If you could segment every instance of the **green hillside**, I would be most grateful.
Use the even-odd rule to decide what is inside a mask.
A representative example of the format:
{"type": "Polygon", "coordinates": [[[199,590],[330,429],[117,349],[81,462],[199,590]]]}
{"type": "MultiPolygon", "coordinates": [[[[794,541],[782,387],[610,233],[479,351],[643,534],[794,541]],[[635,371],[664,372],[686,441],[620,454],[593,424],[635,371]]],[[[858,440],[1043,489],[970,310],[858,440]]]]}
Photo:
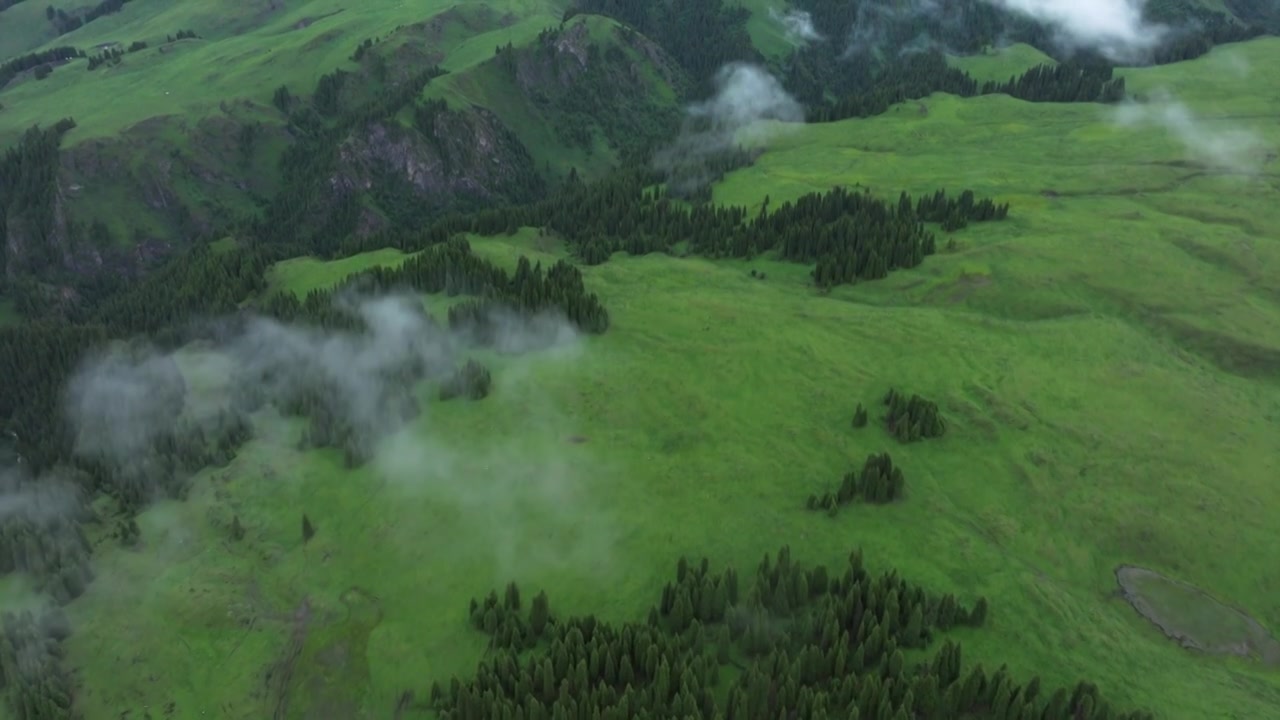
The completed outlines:
{"type": "MultiPolygon", "coordinates": [[[[1274,543],[1280,419],[1280,87],[1266,77],[1280,62],[1280,37],[1240,40],[1240,26],[1186,26],[1157,65],[1075,67],[1044,41],[965,55],[887,52],[889,39],[946,31],[951,51],[1027,27],[966,2],[945,19],[893,2],[861,19],[878,65],[842,66],[843,32],[801,50],[777,13],[803,9],[819,21],[850,22],[844,0],[683,0],[661,7],[637,0],[136,1],[56,38],[41,3],[29,0],[0,11],[0,58],[61,46],[148,45],[115,58],[22,66],[0,96],[0,456],[0,720],[227,718],[322,720],[687,717],[702,720],[1008,720],[1269,718],[1280,704],[1280,548],[1274,543]],[[1057,68],[995,93],[979,92],[1042,64],[1057,68]]],[[[1263,23],[1262,2],[1166,0],[1147,11],[1179,23],[1205,7],[1263,23]]]]}
{"type": "Polygon", "coordinates": [[[133,0],[121,12],[92,22],[50,44],[90,48],[109,41],[128,45],[139,40],[158,46],[126,55],[120,65],[86,73],[84,60],[61,66],[46,81],[29,81],[6,88],[0,97],[7,109],[0,116],[0,140],[10,139],[33,124],[71,115],[79,125],[66,140],[69,147],[94,137],[108,137],[151,117],[179,115],[195,118],[218,113],[220,103],[246,99],[265,105],[280,84],[311,90],[322,74],[354,66],[349,57],[366,38],[387,39],[404,54],[457,71],[491,57],[494,45],[526,42],[546,27],[558,25],[564,3],[538,0],[505,1],[496,9],[482,2],[460,6],[443,0],[414,4],[380,0],[349,9],[335,0],[312,0],[302,3],[256,2],[169,3],[162,0],[133,0]],[[166,45],[165,38],[189,27],[202,37],[166,45]]]}
{"type": "MultiPolygon", "coordinates": [[[[69,116],[77,123],[61,141],[62,215],[71,231],[52,234],[63,255],[90,252],[75,237],[73,223],[105,225],[117,251],[145,245],[171,252],[186,239],[256,212],[265,200],[301,180],[282,169],[281,156],[298,132],[273,100],[282,86],[297,100],[290,112],[310,105],[320,82],[339,73],[350,79],[336,97],[337,112],[356,118],[368,107],[389,122],[371,127],[361,120],[314,152],[337,158],[340,145],[359,147],[362,156],[328,171],[356,185],[391,154],[386,131],[412,144],[396,151],[435,169],[430,179],[404,177],[411,183],[432,183],[430,204],[453,203],[462,188],[484,195],[510,193],[532,173],[559,179],[575,170],[591,178],[614,166],[627,146],[646,141],[674,122],[682,72],[644,37],[622,38],[614,21],[584,15],[551,36],[543,31],[559,28],[563,3],[432,5],[406,9],[402,3],[351,10],[326,2],[258,8],[237,3],[215,8],[193,3],[155,5],[138,0],[55,41],[84,46],[146,39],[151,46],[86,72],[86,59],[63,64],[43,81],[22,74],[0,93],[0,142],[13,142],[29,127],[69,116]],[[465,140],[454,150],[422,140],[413,107],[436,98],[447,99],[454,113],[438,123],[439,132],[510,133],[515,140],[492,149],[489,157],[434,159],[475,144],[465,140]],[[376,106],[436,63],[447,73],[425,92],[399,97],[396,108],[376,106]],[[167,42],[165,35],[192,28],[199,37],[167,42]],[[507,55],[495,56],[495,47],[510,48],[507,55]],[[566,59],[579,65],[564,72],[566,59]],[[490,173],[490,160],[502,166],[490,173]]],[[[364,227],[385,224],[388,201],[366,201],[364,227]]]]}
{"type": "MultiPolygon", "coordinates": [[[[1280,698],[1277,671],[1240,660],[1196,657],[1167,639],[1115,594],[1115,566],[1138,564],[1194,585],[1276,629],[1274,552],[1266,551],[1276,494],[1270,457],[1280,402],[1274,358],[1280,357],[1280,302],[1269,279],[1280,253],[1265,231],[1276,223],[1274,168],[1248,180],[1202,170],[1164,133],[1114,127],[1093,107],[1043,106],[996,97],[963,100],[937,96],[876,118],[815,126],[779,138],[757,162],[716,187],[716,201],[754,206],[767,194],[775,204],[833,184],[862,184],[883,195],[962,186],[1009,201],[1018,211],[1007,224],[971,228],[922,268],[814,298],[803,265],[622,256],[586,271],[586,282],[614,311],[614,330],[565,354],[490,361],[500,381],[493,397],[477,405],[440,405],[390,441],[388,464],[349,473],[335,452],[291,450],[297,427],[264,417],[265,437],[246,446],[230,466],[201,475],[186,502],[157,505],[138,516],[147,545],[101,552],[101,579],[69,610],[80,631],[69,640],[70,661],[82,668],[88,716],[163,705],[221,707],[232,716],[256,716],[282,696],[258,692],[260,669],[278,660],[300,602],[317,618],[283,694],[292,709],[327,701],[380,718],[405,689],[467,671],[484,657],[483,641],[459,619],[469,599],[509,580],[550,592],[559,611],[622,621],[641,617],[681,553],[745,567],[784,541],[799,556],[832,563],[856,543],[873,563],[967,598],[992,597],[990,627],[962,634],[967,658],[1059,686],[1089,676],[1118,704],[1150,707],[1162,717],[1265,716],[1280,698]],[[908,476],[908,500],[890,508],[860,507],[831,519],[804,511],[803,497],[823,490],[862,455],[889,448],[908,476]],[[892,385],[936,399],[951,428],[943,440],[899,447],[881,429],[849,430],[848,417],[859,401],[871,405],[892,385]],[[352,586],[377,596],[376,621],[349,621],[352,586]],[[136,651],[137,681],[120,678],[112,648],[136,651]],[[234,513],[249,531],[237,546],[221,540],[234,513]],[[300,509],[320,528],[310,544],[296,538],[300,509]]],[[[1280,97],[1244,93],[1213,76],[1214,56],[1180,67],[1127,72],[1135,87],[1168,87],[1209,118],[1280,109],[1280,97]]],[[[529,230],[510,238],[474,239],[478,252],[512,269],[520,253],[548,263],[562,254],[529,230]]],[[[348,271],[386,260],[363,255],[333,267],[281,265],[275,277],[297,294],[327,287],[348,271]]],[[[1231,49],[1258,67],[1278,58],[1280,42],[1265,40],[1231,49]]],[[[1231,636],[1231,619],[1201,619],[1231,636]]]]}
{"type": "Polygon", "coordinates": [[[990,49],[987,53],[965,56],[953,56],[948,59],[952,65],[966,72],[979,82],[1004,82],[1037,65],[1045,64],[1052,65],[1056,62],[1043,52],[1020,42],[997,49],[990,49]]]}

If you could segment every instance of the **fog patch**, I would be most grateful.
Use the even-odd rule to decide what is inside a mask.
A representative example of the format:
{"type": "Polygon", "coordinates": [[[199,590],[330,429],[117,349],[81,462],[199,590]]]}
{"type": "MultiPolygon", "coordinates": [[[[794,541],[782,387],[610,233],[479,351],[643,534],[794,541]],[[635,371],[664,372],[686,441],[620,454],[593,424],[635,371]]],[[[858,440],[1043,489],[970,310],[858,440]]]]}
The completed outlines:
{"type": "MultiPolygon", "coordinates": [[[[465,541],[487,543],[493,560],[505,574],[536,564],[553,567],[606,564],[613,539],[605,511],[594,499],[589,449],[549,436],[547,430],[566,425],[548,398],[512,409],[519,414],[518,432],[446,441],[432,412],[433,394],[416,392],[417,381],[448,378],[469,354],[494,359],[498,393],[537,398],[538,363],[569,364],[582,353],[581,336],[565,317],[552,311],[529,315],[501,309],[483,319],[483,339],[472,330],[454,330],[429,315],[417,294],[397,294],[375,297],[339,293],[335,300],[336,317],[349,319],[335,327],[321,327],[250,315],[220,321],[218,339],[172,353],[146,344],[116,344],[86,360],[71,380],[65,409],[76,434],[76,454],[129,467],[144,464],[154,473],[155,444],[174,432],[202,433],[223,413],[249,413],[274,406],[291,415],[301,404],[333,417],[369,446],[368,467],[392,488],[450,508],[459,520],[478,530],[465,541]]],[[[169,545],[187,544],[173,514],[156,511],[143,526],[159,533],[153,540],[169,545]]],[[[708,111],[732,126],[769,110],[721,97],[722,104],[708,111]]],[[[26,495],[4,495],[0,509],[35,511],[41,507],[26,495]]],[[[322,532],[326,519],[312,515],[322,532]]]]}
{"type": "Polygon", "coordinates": [[[717,160],[745,145],[760,149],[779,134],[795,129],[804,121],[804,108],[783,87],[780,81],[763,68],[748,63],[732,63],[721,68],[714,79],[715,92],[710,99],[688,105],[680,133],[674,142],[656,153],[654,166],[666,174],[669,191],[677,195],[689,195],[705,187],[717,178],[717,160]]]}
{"type": "Polygon", "coordinates": [[[771,19],[783,28],[786,39],[793,45],[800,45],[824,39],[822,35],[815,30],[811,14],[807,11],[791,9],[781,13],[775,8],[770,8],[769,13],[771,19]]]}
{"type": "Polygon", "coordinates": [[[1145,102],[1126,101],[1111,111],[1112,120],[1120,126],[1134,129],[1157,127],[1162,128],[1179,141],[1194,160],[1217,170],[1250,175],[1258,173],[1274,150],[1254,130],[1238,127],[1226,126],[1225,121],[1200,116],[1165,90],[1154,94],[1145,102]]]}
{"type": "Polygon", "coordinates": [[[1093,50],[1116,62],[1138,62],[1162,41],[1170,30],[1165,26],[1146,22],[1143,16],[1146,0],[986,0],[992,4],[1035,20],[1054,30],[1060,43],[1069,48],[1081,48],[1093,50]]]}

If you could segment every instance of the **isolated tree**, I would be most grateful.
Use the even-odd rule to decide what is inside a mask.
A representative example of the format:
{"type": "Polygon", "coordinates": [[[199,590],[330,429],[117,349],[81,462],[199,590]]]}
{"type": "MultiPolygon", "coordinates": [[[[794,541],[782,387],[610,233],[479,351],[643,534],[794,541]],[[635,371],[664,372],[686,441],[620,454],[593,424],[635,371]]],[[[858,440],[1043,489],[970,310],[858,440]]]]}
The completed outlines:
{"type": "Polygon", "coordinates": [[[308,516],[304,513],[302,517],[302,535],[304,543],[309,541],[315,535],[315,529],[308,516]]]}
{"type": "MultiPolygon", "coordinates": [[[[231,534],[233,539],[237,541],[242,540],[245,535],[245,530],[237,514],[233,518],[231,526],[231,534]]],[[[304,537],[306,534],[307,523],[304,515],[304,537]]]]}
{"type": "Polygon", "coordinates": [[[540,591],[534,598],[531,607],[529,625],[535,637],[541,636],[547,625],[550,616],[548,599],[546,595],[545,591],[540,591]]]}

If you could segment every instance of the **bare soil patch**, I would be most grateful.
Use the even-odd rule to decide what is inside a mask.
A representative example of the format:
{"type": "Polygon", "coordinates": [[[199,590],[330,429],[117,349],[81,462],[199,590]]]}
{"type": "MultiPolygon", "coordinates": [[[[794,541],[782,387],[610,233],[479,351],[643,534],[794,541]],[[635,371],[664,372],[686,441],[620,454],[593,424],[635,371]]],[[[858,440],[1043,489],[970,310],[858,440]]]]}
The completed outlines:
{"type": "Polygon", "coordinates": [[[987,287],[991,282],[991,275],[980,273],[961,273],[959,277],[951,287],[951,291],[947,296],[947,302],[954,304],[958,302],[963,302],[979,288],[987,287]]]}
{"type": "Polygon", "coordinates": [[[1260,624],[1246,613],[1220,602],[1199,588],[1144,568],[1125,565],[1117,568],[1115,572],[1121,595],[1143,617],[1158,627],[1165,635],[1185,648],[1210,654],[1232,655],[1259,660],[1269,665],[1280,666],[1280,643],[1260,624]]]}

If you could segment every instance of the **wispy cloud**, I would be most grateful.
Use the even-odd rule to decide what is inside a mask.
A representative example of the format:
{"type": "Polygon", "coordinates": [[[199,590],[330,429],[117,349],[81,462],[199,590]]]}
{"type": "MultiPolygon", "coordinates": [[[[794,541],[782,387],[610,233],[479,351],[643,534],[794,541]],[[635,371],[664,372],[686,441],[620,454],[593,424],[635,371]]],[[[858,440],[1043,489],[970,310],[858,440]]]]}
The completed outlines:
{"type": "Polygon", "coordinates": [[[789,124],[804,122],[804,109],[783,87],[776,77],[758,66],[744,63],[732,63],[721,68],[715,79],[716,91],[710,99],[689,105],[680,134],[674,142],[656,153],[654,165],[668,175],[668,188],[679,194],[698,190],[714,179],[713,160],[744,142],[760,145],[789,124]],[[782,125],[762,121],[781,121],[782,125]]]}
{"type": "Polygon", "coordinates": [[[790,42],[797,45],[822,40],[823,36],[815,29],[811,15],[807,11],[797,10],[789,10],[785,12],[781,12],[772,7],[769,12],[771,19],[783,27],[786,37],[790,42]]]}
{"type": "Polygon", "coordinates": [[[1117,62],[1137,61],[1158,43],[1168,31],[1166,27],[1146,22],[1142,14],[1147,0],[986,0],[992,4],[1034,19],[1056,30],[1060,41],[1069,46],[1094,50],[1117,62]]]}
{"type": "Polygon", "coordinates": [[[1167,92],[1159,92],[1145,102],[1125,102],[1113,111],[1113,120],[1124,127],[1161,127],[1179,141],[1195,161],[1216,169],[1238,173],[1251,174],[1259,172],[1266,161],[1268,154],[1274,151],[1259,134],[1250,129],[1233,126],[1226,126],[1226,122],[1200,116],[1167,92]]]}

